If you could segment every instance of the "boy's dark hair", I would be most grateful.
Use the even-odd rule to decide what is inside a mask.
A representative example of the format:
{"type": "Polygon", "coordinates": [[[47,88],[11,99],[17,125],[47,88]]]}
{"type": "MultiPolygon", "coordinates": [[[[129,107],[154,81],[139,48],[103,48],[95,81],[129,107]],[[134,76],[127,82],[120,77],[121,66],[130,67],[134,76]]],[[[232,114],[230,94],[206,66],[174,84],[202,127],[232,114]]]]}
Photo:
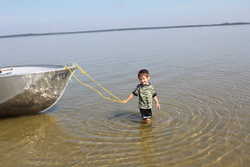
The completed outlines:
{"type": "Polygon", "coordinates": [[[149,74],[149,71],[146,69],[141,69],[138,73],[138,78],[143,75],[146,75],[148,78],[149,74]]]}

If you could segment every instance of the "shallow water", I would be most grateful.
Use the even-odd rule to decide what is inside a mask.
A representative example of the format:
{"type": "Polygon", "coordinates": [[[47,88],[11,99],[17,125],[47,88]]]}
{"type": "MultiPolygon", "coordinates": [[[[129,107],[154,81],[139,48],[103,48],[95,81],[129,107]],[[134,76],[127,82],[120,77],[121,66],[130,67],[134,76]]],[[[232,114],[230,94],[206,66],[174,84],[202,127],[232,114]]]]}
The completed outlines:
{"type": "MultiPolygon", "coordinates": [[[[152,81],[158,92],[161,103],[161,111],[154,111],[152,124],[142,124],[137,108],[137,98],[127,104],[115,104],[104,100],[95,93],[81,86],[73,79],[70,83],[62,99],[52,111],[45,114],[4,119],[0,119],[0,160],[1,166],[10,167],[27,167],[31,166],[48,167],[67,166],[71,167],[90,166],[118,166],[201,167],[247,167],[250,163],[250,56],[250,31],[249,26],[238,26],[236,27],[227,27],[188,29],[122,32],[61,36],[4,39],[0,40],[1,65],[30,64],[64,64],[76,62],[82,66],[97,80],[111,90],[118,96],[124,98],[133,90],[137,83],[136,75],[139,68],[147,68],[151,71],[152,81]]],[[[83,75],[81,80],[88,81],[83,75]]]]}

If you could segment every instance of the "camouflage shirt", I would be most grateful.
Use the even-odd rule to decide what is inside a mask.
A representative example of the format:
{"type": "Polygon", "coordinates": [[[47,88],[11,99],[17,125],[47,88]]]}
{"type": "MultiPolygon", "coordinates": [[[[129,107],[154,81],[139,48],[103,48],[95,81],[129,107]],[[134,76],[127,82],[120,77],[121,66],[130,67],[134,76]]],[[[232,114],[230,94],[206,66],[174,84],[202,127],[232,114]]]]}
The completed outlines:
{"type": "Polygon", "coordinates": [[[135,90],[132,92],[134,96],[138,96],[139,98],[139,102],[138,107],[141,109],[151,109],[153,104],[153,99],[157,94],[153,86],[149,83],[148,85],[138,84],[135,90]]]}

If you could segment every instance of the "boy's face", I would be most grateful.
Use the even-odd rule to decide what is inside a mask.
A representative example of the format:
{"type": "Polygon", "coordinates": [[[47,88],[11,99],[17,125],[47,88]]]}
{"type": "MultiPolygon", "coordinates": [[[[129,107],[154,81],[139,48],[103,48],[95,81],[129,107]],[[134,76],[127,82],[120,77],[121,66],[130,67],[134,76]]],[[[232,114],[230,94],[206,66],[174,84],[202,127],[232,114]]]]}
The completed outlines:
{"type": "Polygon", "coordinates": [[[138,77],[140,84],[146,85],[149,84],[150,76],[146,75],[141,75],[138,77]]]}

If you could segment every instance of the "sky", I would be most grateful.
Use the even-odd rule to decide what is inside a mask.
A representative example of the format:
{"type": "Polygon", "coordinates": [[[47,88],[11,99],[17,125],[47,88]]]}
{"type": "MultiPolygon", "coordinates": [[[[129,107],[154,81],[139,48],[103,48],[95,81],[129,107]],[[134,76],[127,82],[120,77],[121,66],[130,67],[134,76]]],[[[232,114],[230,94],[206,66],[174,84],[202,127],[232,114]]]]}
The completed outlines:
{"type": "Polygon", "coordinates": [[[230,22],[250,22],[250,0],[209,0],[205,1],[199,0],[184,0],[180,1],[176,0],[0,0],[1,4],[0,17],[1,22],[0,31],[0,35],[24,33],[31,33],[54,32],[87,30],[102,29],[132,27],[153,26],[166,26],[192,24],[204,24],[230,22]]]}

